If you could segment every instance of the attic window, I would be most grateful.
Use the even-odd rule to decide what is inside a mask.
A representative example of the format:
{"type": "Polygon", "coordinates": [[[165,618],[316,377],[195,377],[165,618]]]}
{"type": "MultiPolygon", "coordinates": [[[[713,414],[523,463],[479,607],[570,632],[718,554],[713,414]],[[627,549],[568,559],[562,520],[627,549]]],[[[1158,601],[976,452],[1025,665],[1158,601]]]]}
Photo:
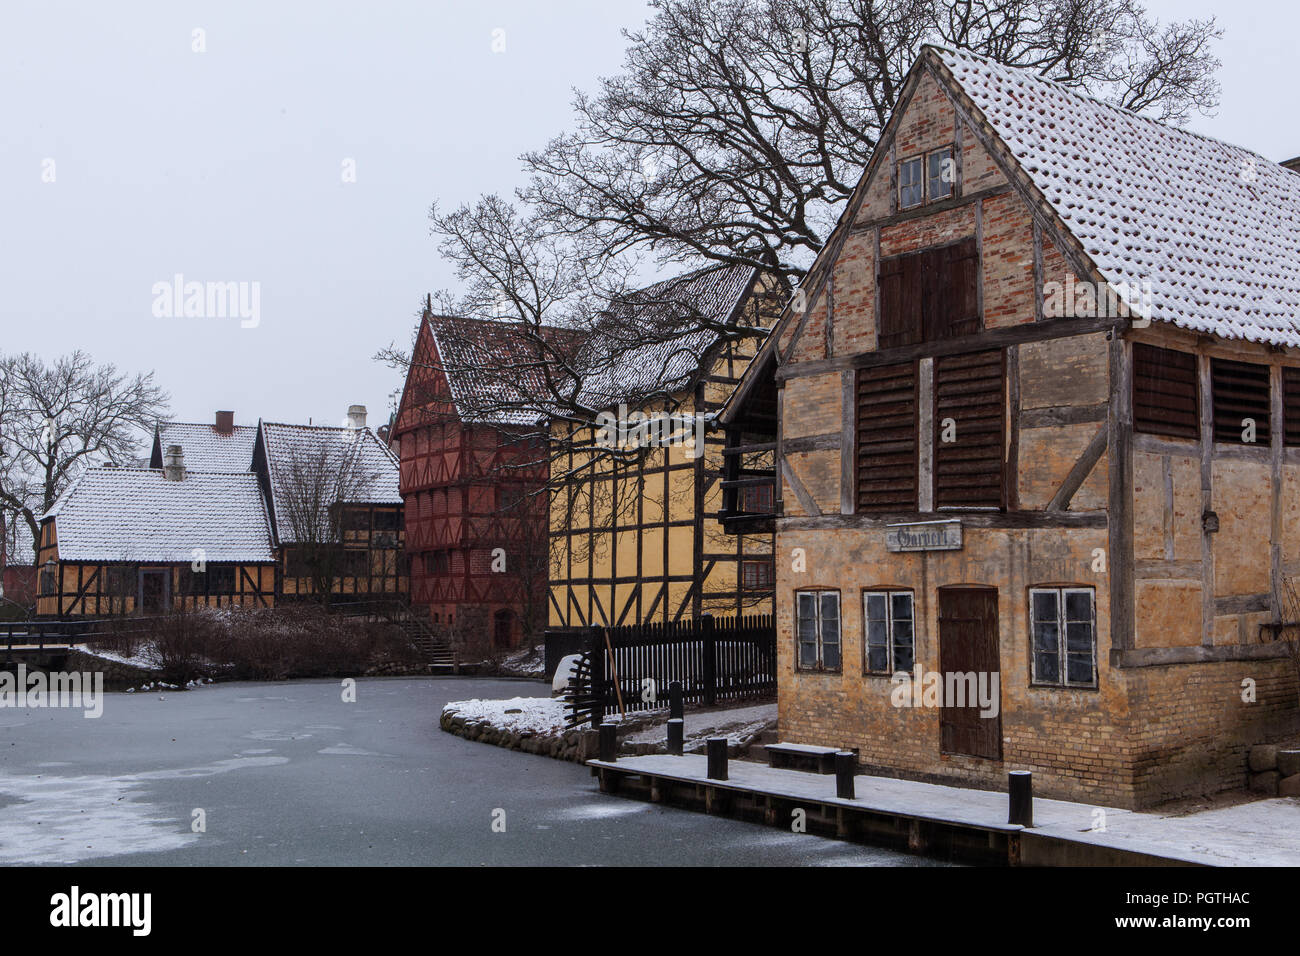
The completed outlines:
{"type": "Polygon", "coordinates": [[[924,201],[924,184],[922,180],[922,157],[916,157],[899,162],[899,200],[900,208],[906,209],[920,206],[924,201]]]}
{"type": "Polygon", "coordinates": [[[950,196],[953,190],[954,167],[952,159],[952,152],[950,148],[946,148],[930,152],[926,158],[927,166],[927,197],[931,201],[950,196]]]}

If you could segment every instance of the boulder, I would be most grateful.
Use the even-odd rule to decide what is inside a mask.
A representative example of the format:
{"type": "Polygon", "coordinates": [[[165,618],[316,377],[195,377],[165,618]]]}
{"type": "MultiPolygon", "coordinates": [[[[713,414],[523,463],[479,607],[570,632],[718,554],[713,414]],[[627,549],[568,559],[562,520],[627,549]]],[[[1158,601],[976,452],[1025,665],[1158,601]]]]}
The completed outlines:
{"type": "Polygon", "coordinates": [[[1300,797],[1300,774],[1287,777],[1280,779],[1278,786],[1278,796],[1289,797],[1300,797]]]}
{"type": "Polygon", "coordinates": [[[574,655],[564,656],[558,664],[552,684],[552,697],[563,696],[567,691],[570,678],[575,672],[582,655],[574,655]]]}
{"type": "Polygon", "coordinates": [[[1279,774],[1274,770],[1251,774],[1250,791],[1269,796],[1277,796],[1279,787],[1279,774]]]}
{"type": "Polygon", "coordinates": [[[1252,772],[1261,772],[1275,770],[1277,766],[1278,747],[1274,745],[1256,745],[1251,747],[1249,754],[1249,767],[1252,772]]]}
{"type": "Polygon", "coordinates": [[[1300,774],[1300,750],[1279,750],[1277,754],[1277,769],[1283,778],[1300,774]]]}

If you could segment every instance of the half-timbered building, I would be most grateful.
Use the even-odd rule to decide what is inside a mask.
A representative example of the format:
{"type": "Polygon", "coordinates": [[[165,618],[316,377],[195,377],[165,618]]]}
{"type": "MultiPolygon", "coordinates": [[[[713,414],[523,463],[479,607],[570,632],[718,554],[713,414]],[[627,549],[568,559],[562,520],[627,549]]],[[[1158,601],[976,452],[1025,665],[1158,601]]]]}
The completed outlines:
{"type": "Polygon", "coordinates": [[[280,596],[291,599],[314,597],[316,588],[328,588],[332,594],[356,600],[404,597],[407,592],[403,513],[398,461],[386,444],[367,428],[365,406],[350,406],[346,426],[322,426],[259,422],[252,450],[251,470],[255,473],[266,500],[277,551],[280,596]]]}
{"type": "Polygon", "coordinates": [[[771,514],[771,480],[724,473],[723,440],[711,421],[730,395],[763,338],[723,334],[726,327],[770,328],[778,314],[755,269],[732,266],[709,268],[655,284],[628,297],[622,304],[651,334],[642,345],[608,344],[597,334],[583,347],[611,353],[583,383],[579,399],[588,408],[606,409],[619,454],[601,448],[600,428],[574,426],[562,419],[551,424],[555,448],[550,515],[550,628],[557,632],[594,625],[614,626],[698,618],[703,614],[771,613],[772,591],[772,528],[761,524],[735,525],[730,534],[719,520],[726,478],[730,494],[741,496],[753,513],[771,514]],[[677,432],[667,442],[652,434],[656,421],[677,432]]]}
{"type": "Polygon", "coordinates": [[[37,613],[41,616],[74,617],[156,613],[199,606],[272,606],[278,599],[299,599],[312,594],[318,581],[327,580],[332,595],[351,600],[404,598],[407,589],[397,459],[365,425],[365,407],[351,406],[347,426],[326,427],[260,422],[255,426],[234,425],[232,412],[217,412],[215,423],[163,423],[155,429],[149,468],[95,467],[80,476],[41,521],[37,613]],[[306,548],[329,556],[327,577],[303,555],[306,548]]]}
{"type": "MultiPolygon", "coordinates": [[[[1276,637],[1296,621],[1286,586],[1300,570],[1300,175],[1255,154],[1126,112],[1026,72],[965,53],[927,47],[911,71],[879,144],[832,235],[723,415],[734,450],[775,443],[780,734],[786,741],[852,748],[873,772],[986,787],[1003,787],[1009,769],[1033,770],[1036,790],[1128,807],[1243,785],[1249,746],[1295,724],[1297,675],[1276,637]]],[[[758,520],[733,501],[731,522],[758,520]]]]}
{"type": "MultiPolygon", "coordinates": [[[[528,388],[528,371],[539,360],[532,342],[507,322],[437,315],[426,305],[417,335],[411,364],[391,433],[401,462],[400,487],[405,506],[406,549],[409,556],[412,606],[422,610],[460,644],[508,649],[538,630],[544,621],[546,584],[546,481],[549,473],[543,416],[515,395],[497,395],[501,389],[528,388]],[[484,374],[489,369],[506,370],[501,374],[484,374]]],[[[564,336],[562,329],[542,329],[542,336],[564,336]]]]}
{"type": "Polygon", "coordinates": [[[275,551],[268,515],[256,476],[250,472],[189,472],[178,446],[171,446],[161,469],[147,469],[104,466],[91,468],[78,477],[41,521],[37,614],[43,617],[103,617],[135,613],[159,614],[172,609],[234,605],[270,607],[275,599],[275,551]]]}

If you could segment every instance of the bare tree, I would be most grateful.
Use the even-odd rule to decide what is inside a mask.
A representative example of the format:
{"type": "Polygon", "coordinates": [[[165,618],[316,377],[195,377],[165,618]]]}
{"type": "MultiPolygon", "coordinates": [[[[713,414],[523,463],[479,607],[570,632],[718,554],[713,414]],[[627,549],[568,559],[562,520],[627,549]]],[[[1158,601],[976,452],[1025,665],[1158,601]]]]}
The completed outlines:
{"type": "Polygon", "coordinates": [[[147,431],[166,416],[169,396],[154,384],[153,373],[121,374],[113,364],[95,364],[90,356],[77,350],[48,364],[31,353],[0,357],[0,506],[6,514],[6,524],[22,526],[30,536],[34,555],[39,532],[39,518],[54,505],[60,495],[87,466],[100,463],[129,464],[137,449],[141,431],[147,431]]]}
{"type": "Polygon", "coordinates": [[[575,128],[523,157],[531,182],[521,195],[558,231],[581,241],[589,256],[651,251],[661,262],[746,264],[779,277],[788,292],[820,250],[896,106],[908,70],[926,42],[961,49],[1038,73],[1114,104],[1169,122],[1184,122],[1192,110],[1209,111],[1219,99],[1211,44],[1221,34],[1212,19],[1159,25],[1131,0],[654,0],[655,15],[642,30],[624,33],[630,43],[622,72],[574,99],[575,128]]]}
{"type": "Polygon", "coordinates": [[[281,538],[289,542],[291,563],[285,574],[307,582],[311,597],[328,606],[338,581],[348,572],[345,545],[346,522],[350,503],[358,501],[376,476],[364,466],[359,452],[364,433],[343,431],[337,441],[288,446],[272,477],[281,538]]]}

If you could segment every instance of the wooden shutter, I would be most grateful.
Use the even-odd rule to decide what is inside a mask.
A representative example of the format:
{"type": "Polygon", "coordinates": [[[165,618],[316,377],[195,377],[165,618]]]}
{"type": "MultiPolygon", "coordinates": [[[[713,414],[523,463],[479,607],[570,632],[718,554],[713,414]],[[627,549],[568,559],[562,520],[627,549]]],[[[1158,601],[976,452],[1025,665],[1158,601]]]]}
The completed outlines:
{"type": "Polygon", "coordinates": [[[1220,359],[1211,359],[1211,375],[1214,442],[1243,443],[1244,419],[1252,419],[1255,424],[1255,444],[1265,446],[1269,445],[1270,405],[1270,371],[1268,366],[1220,359]]]}
{"type": "Polygon", "coordinates": [[[914,511],[918,508],[917,387],[917,362],[863,369],[857,372],[857,511],[864,512],[914,511]]]}
{"type": "Polygon", "coordinates": [[[922,253],[923,319],[924,339],[931,341],[978,332],[980,328],[978,293],[978,273],[979,259],[975,239],[971,239],[922,253]]]}
{"type": "Polygon", "coordinates": [[[1288,446],[1300,446],[1300,367],[1284,367],[1282,369],[1284,444],[1288,446]]]}
{"type": "Polygon", "coordinates": [[[878,276],[880,295],[880,311],[877,348],[881,350],[920,343],[922,337],[923,269],[917,255],[904,255],[881,260],[878,276]]]}
{"type": "Polygon", "coordinates": [[[1005,456],[1004,354],[1002,349],[935,358],[934,443],[934,502],[936,507],[985,507],[1000,508],[1004,506],[1003,464],[1005,456]],[[955,427],[955,441],[944,442],[946,419],[955,427]]]}
{"type": "Polygon", "coordinates": [[[1197,359],[1194,354],[1138,343],[1133,345],[1133,410],[1135,431],[1178,438],[1199,439],[1199,396],[1197,359]]]}

